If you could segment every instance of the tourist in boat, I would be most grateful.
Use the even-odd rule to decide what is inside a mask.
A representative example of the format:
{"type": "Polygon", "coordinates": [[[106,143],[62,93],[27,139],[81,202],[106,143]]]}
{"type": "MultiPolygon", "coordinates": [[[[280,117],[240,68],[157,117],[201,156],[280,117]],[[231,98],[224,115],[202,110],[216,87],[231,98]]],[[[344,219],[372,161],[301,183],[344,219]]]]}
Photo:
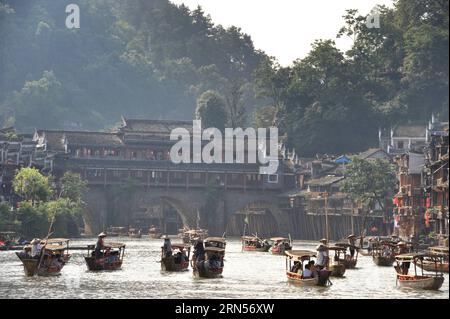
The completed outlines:
{"type": "Polygon", "coordinates": [[[303,276],[301,276],[305,279],[309,278],[313,278],[313,272],[311,270],[311,266],[312,265],[308,264],[306,265],[305,266],[305,270],[303,272],[303,276]]]}
{"type": "Polygon", "coordinates": [[[42,247],[40,242],[42,241],[38,238],[34,238],[31,242],[31,257],[34,258],[39,258],[41,254],[42,247]]]}
{"type": "Polygon", "coordinates": [[[291,272],[295,273],[299,273],[297,272],[301,271],[302,267],[302,265],[300,261],[295,261],[291,269],[291,272]]]}
{"type": "Polygon", "coordinates": [[[168,257],[172,256],[172,248],[171,241],[169,237],[165,236],[164,239],[164,243],[163,248],[166,255],[166,257],[168,257]]]}
{"type": "Polygon", "coordinates": [[[103,232],[98,235],[98,239],[96,243],[94,251],[95,257],[97,259],[99,259],[103,257],[103,254],[102,250],[104,249],[104,239],[107,235],[103,232]]]}
{"type": "Polygon", "coordinates": [[[318,274],[315,264],[314,260],[310,260],[308,264],[309,266],[310,271],[312,272],[312,276],[313,278],[317,276],[318,274]]]}

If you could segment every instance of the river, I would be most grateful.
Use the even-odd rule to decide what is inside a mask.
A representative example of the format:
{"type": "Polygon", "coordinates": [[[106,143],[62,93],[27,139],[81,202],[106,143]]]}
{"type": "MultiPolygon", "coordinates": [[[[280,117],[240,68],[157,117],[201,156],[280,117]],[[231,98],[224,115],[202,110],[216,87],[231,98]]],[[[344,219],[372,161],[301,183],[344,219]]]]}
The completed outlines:
{"type": "MultiPolygon", "coordinates": [[[[215,279],[197,279],[192,276],[192,270],[180,273],[161,273],[159,261],[162,240],[145,238],[139,239],[117,238],[113,239],[126,243],[126,250],[122,270],[107,272],[92,272],[88,271],[83,258],[85,251],[72,251],[72,258],[58,277],[25,277],[20,261],[12,251],[0,252],[0,263],[2,270],[0,277],[0,298],[181,298],[240,298],[261,299],[280,298],[284,299],[307,298],[398,298],[449,299],[449,276],[445,273],[445,281],[440,291],[415,291],[396,287],[394,267],[379,267],[374,264],[371,257],[359,256],[357,269],[347,270],[344,278],[331,278],[333,285],[326,287],[301,287],[287,281],[285,274],[285,257],[259,252],[241,252],[241,246],[238,239],[228,239],[227,243],[223,278],[215,279]]],[[[317,243],[304,241],[294,241],[294,249],[314,249],[317,243]]],[[[95,238],[91,240],[81,239],[72,240],[70,245],[79,246],[95,242],[95,238]]]]}

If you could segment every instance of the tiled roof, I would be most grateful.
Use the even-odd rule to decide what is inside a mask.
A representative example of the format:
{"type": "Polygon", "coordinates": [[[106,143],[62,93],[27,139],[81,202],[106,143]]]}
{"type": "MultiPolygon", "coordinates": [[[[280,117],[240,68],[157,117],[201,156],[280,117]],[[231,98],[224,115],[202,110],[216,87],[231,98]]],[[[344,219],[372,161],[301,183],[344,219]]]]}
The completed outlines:
{"type": "Polygon", "coordinates": [[[368,149],[368,150],[358,154],[357,156],[362,159],[366,159],[371,157],[373,155],[379,152],[384,153],[386,158],[390,157],[389,156],[385,151],[379,148],[370,148],[372,149],[368,149]]]}
{"type": "Polygon", "coordinates": [[[393,129],[393,137],[400,137],[425,138],[426,136],[426,125],[400,125],[393,129]]]}
{"type": "Polygon", "coordinates": [[[321,178],[311,180],[306,182],[306,185],[313,186],[327,186],[335,183],[345,178],[342,176],[326,176],[321,178]]]}
{"type": "Polygon", "coordinates": [[[123,145],[122,139],[115,133],[93,132],[79,132],[67,131],[64,133],[69,145],[71,144],[80,145],[85,145],[106,146],[119,146],[123,145]]]}
{"type": "Polygon", "coordinates": [[[191,132],[192,132],[192,121],[166,120],[159,120],[137,119],[123,119],[124,125],[120,129],[121,131],[126,132],[137,132],[166,134],[169,135],[173,129],[178,128],[184,128],[191,132]]]}

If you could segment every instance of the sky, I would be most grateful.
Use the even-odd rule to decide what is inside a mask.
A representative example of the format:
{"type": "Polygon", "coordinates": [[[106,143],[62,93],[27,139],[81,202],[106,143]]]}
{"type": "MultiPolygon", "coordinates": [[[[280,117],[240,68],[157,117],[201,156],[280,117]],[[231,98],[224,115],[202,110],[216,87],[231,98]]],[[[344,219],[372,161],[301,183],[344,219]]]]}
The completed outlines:
{"type": "Polygon", "coordinates": [[[297,59],[305,57],[311,49],[311,44],[317,39],[333,39],[341,50],[345,51],[351,47],[351,40],[347,38],[336,39],[336,35],[344,23],[343,17],[346,9],[358,9],[360,13],[366,15],[378,4],[392,6],[392,0],[169,0],[176,4],[183,3],[193,10],[200,4],[206,14],[210,14],[214,24],[222,24],[225,28],[233,25],[241,27],[243,31],[252,37],[255,47],[264,51],[271,56],[275,56],[283,66],[287,66],[297,59]]]}

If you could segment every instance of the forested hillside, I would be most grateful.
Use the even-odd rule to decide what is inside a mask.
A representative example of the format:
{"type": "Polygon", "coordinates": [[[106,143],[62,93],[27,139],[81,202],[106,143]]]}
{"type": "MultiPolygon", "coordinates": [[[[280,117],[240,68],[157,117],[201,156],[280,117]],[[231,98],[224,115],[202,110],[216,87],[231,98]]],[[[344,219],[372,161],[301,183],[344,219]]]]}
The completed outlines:
{"type": "Polygon", "coordinates": [[[200,9],[191,11],[185,6],[177,7],[166,0],[136,1],[86,0],[76,1],[81,11],[80,29],[66,29],[66,5],[74,1],[35,0],[0,0],[0,106],[3,125],[15,125],[18,129],[30,131],[35,127],[54,128],[100,129],[114,124],[122,114],[129,117],[152,118],[193,119],[197,96],[207,90],[214,89],[226,96],[236,82],[242,90],[242,99],[250,108],[258,105],[250,84],[252,72],[260,62],[264,54],[254,49],[251,39],[237,28],[226,29],[215,25],[200,9]]]}
{"type": "Polygon", "coordinates": [[[241,121],[229,116],[232,125],[253,124],[264,126],[277,124],[285,141],[303,156],[319,153],[341,153],[362,150],[376,144],[378,126],[405,122],[426,123],[433,112],[444,118],[448,117],[449,0],[398,0],[394,9],[381,8],[381,28],[367,28],[366,19],[351,9],[342,21],[342,29],[336,27],[336,35],[353,38],[353,48],[348,52],[340,52],[333,41],[324,39],[314,43],[308,56],[287,67],[280,67],[275,60],[253,46],[251,38],[236,27],[225,29],[215,23],[199,9],[192,11],[184,6],[175,6],[167,0],[77,0],[81,13],[81,29],[65,28],[65,6],[74,1],[52,0],[0,0],[0,125],[13,125],[21,131],[31,132],[34,128],[109,129],[122,115],[140,118],[193,119],[198,97],[208,91],[220,94],[229,113],[244,114],[241,121]]]}

